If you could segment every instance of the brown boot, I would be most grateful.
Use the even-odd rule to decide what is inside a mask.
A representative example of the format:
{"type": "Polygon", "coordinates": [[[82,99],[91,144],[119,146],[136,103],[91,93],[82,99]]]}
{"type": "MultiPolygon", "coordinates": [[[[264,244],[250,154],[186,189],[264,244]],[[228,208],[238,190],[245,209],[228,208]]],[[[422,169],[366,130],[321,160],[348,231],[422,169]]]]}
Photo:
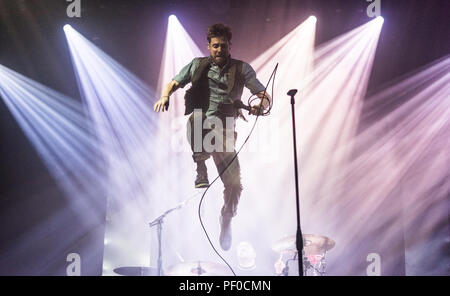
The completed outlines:
{"type": "Polygon", "coordinates": [[[197,164],[197,176],[195,182],[195,188],[205,188],[209,186],[209,182],[207,172],[207,168],[205,164],[205,161],[198,161],[197,164]]]}

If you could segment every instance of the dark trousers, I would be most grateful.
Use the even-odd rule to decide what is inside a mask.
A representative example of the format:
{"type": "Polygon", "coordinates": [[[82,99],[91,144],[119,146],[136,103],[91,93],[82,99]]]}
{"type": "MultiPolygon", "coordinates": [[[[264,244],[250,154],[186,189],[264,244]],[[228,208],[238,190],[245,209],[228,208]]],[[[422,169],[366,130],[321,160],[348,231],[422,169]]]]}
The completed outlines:
{"type": "Polygon", "coordinates": [[[224,204],[221,211],[222,216],[227,217],[234,217],[237,213],[237,208],[242,190],[239,162],[234,147],[237,135],[234,129],[234,125],[231,127],[226,127],[226,119],[221,120],[223,129],[212,124],[211,128],[203,128],[203,124],[208,120],[204,113],[195,115],[193,113],[188,119],[187,137],[193,152],[193,160],[196,162],[204,161],[212,155],[215,164],[218,172],[224,185],[224,204]],[[201,130],[198,125],[194,129],[194,116],[201,116],[201,130]],[[211,143],[218,149],[211,149],[210,145],[205,145],[204,139],[212,139],[211,143]],[[195,144],[195,133],[197,133],[197,141],[195,144]],[[199,139],[201,139],[201,143],[197,143],[199,139]]]}

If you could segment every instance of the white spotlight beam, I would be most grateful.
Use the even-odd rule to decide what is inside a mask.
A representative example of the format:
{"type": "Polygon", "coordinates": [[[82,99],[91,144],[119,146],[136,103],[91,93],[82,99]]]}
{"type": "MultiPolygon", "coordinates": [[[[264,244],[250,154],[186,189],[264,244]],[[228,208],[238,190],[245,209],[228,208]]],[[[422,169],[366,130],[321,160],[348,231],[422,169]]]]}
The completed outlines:
{"type": "MultiPolygon", "coordinates": [[[[183,102],[184,91],[177,91],[171,98],[171,111],[160,115],[161,136],[158,141],[164,148],[159,150],[158,158],[161,162],[161,177],[166,178],[157,182],[155,188],[160,188],[169,198],[183,200],[193,186],[195,171],[185,133],[186,125],[186,118],[182,117],[184,109],[183,102]],[[174,146],[178,149],[183,148],[182,150],[173,150],[174,146]],[[177,145],[172,144],[175,138],[177,145]],[[178,180],[174,185],[173,180],[178,180]],[[186,172],[194,172],[187,175],[186,172]],[[168,151],[167,147],[173,148],[168,151]],[[172,132],[167,133],[168,129],[172,132]]],[[[250,64],[257,70],[260,81],[267,81],[279,57],[284,55],[286,64],[291,63],[289,67],[280,66],[277,78],[277,84],[291,74],[301,72],[305,77],[311,67],[314,41],[315,25],[314,19],[311,18],[288,35],[270,49],[268,54],[262,55],[261,58],[250,64]],[[263,67],[266,64],[270,66],[263,67]]],[[[198,203],[191,203],[188,207],[183,208],[182,213],[168,219],[171,223],[166,229],[166,237],[170,237],[170,244],[176,252],[183,252],[182,256],[201,257],[207,256],[214,260],[218,260],[209,252],[210,248],[198,223],[187,228],[186,221],[198,221],[197,210],[198,203]],[[186,238],[186,236],[197,238],[195,246],[190,245],[186,238]],[[179,227],[183,225],[185,236],[179,237],[176,231],[179,227]]],[[[161,71],[160,88],[174,77],[178,71],[195,57],[202,56],[201,52],[193,43],[185,31],[180,27],[178,22],[172,23],[170,19],[166,42],[166,49],[164,55],[164,67],[161,71]],[[178,50],[181,47],[183,51],[178,50]]],[[[222,205],[222,194],[223,186],[219,182],[208,191],[207,201],[203,205],[204,212],[202,215],[209,234],[212,238],[218,238],[217,216],[222,205]]],[[[213,180],[216,169],[212,162],[207,162],[209,172],[213,180]]],[[[244,127],[238,127],[239,132],[242,136],[241,141],[245,134],[244,127]]],[[[252,186],[248,186],[245,190],[252,190],[252,186]]],[[[245,161],[249,160],[244,156],[245,161]]]]}
{"type": "MultiPolygon", "coordinates": [[[[370,22],[317,48],[314,55],[313,51],[316,19],[311,17],[252,62],[261,80],[266,82],[276,63],[280,63],[275,83],[274,106],[269,117],[260,119],[258,126],[241,155],[243,169],[242,176],[244,190],[241,199],[239,211],[246,214],[236,217],[236,224],[246,226],[235,231],[239,237],[261,227],[265,229],[265,235],[250,238],[256,245],[269,246],[286,235],[295,235],[296,222],[292,141],[291,111],[289,98],[286,94],[288,90],[294,88],[299,90],[296,99],[296,110],[300,163],[300,172],[301,222],[305,233],[309,233],[333,236],[329,229],[317,221],[328,221],[327,209],[333,205],[329,192],[323,192],[322,181],[327,178],[332,179],[339,173],[339,168],[344,165],[351,150],[348,146],[344,152],[337,153],[337,147],[346,146],[348,141],[354,136],[372,64],[381,27],[378,22],[370,22]],[[253,213],[253,220],[248,220],[248,213],[253,213]],[[260,172],[271,172],[266,174],[260,172]]],[[[260,254],[271,265],[276,261],[275,254],[269,247],[260,254]]],[[[248,133],[248,127],[242,122],[238,122],[239,141],[243,141],[248,133]]]]}
{"type": "Polygon", "coordinates": [[[105,239],[109,242],[105,247],[103,271],[105,275],[114,275],[113,269],[122,266],[139,266],[148,265],[150,232],[148,225],[158,203],[152,203],[160,197],[154,197],[151,180],[158,174],[154,162],[156,124],[151,107],[155,99],[154,91],[148,86],[71,27],[66,25],[64,28],[71,53],[73,63],[86,109],[91,117],[94,124],[96,133],[101,140],[101,149],[107,168],[107,180],[109,189],[106,232],[105,239]]]}
{"type": "MultiPolygon", "coordinates": [[[[188,34],[175,15],[171,15],[168,20],[168,24],[163,55],[158,83],[157,95],[158,93],[159,95],[164,85],[171,81],[174,76],[178,73],[181,68],[191,62],[193,58],[203,56],[203,53],[188,34]]],[[[166,116],[160,116],[159,121],[163,120],[169,122],[174,118],[183,116],[184,112],[184,101],[183,99],[185,90],[181,89],[174,93],[171,98],[171,110],[170,114],[163,114],[166,116]]]]}
{"type": "MultiPolygon", "coordinates": [[[[51,175],[62,190],[67,201],[65,207],[48,217],[31,229],[18,240],[16,251],[32,249],[35,241],[45,239],[50,235],[54,235],[55,225],[61,226],[72,239],[65,239],[63,243],[55,245],[54,253],[42,254],[47,264],[52,264],[74,243],[78,243],[86,233],[86,228],[91,230],[104,225],[104,202],[106,187],[103,177],[104,173],[102,160],[95,136],[91,133],[89,121],[83,116],[81,105],[74,100],[5,67],[0,64],[0,95],[23,131],[34,147],[51,175]],[[74,226],[74,220],[68,220],[74,212],[82,223],[74,226]]],[[[42,266],[34,266],[29,274],[37,274],[42,272],[42,266]]],[[[83,245],[92,253],[99,250],[88,245],[83,245]]],[[[45,195],[38,198],[45,204],[45,195]]],[[[85,272],[90,268],[88,262],[85,272]]]]}
{"type": "MultiPolygon", "coordinates": [[[[380,108],[370,102],[388,102],[395,98],[403,102],[389,113],[380,116],[368,126],[364,123],[365,129],[354,141],[355,152],[351,160],[334,180],[323,185],[333,192],[338,205],[329,209],[330,223],[340,223],[334,227],[336,235],[340,240],[351,241],[358,240],[357,236],[369,231],[368,226],[382,228],[384,233],[377,239],[377,246],[368,246],[363,243],[359,247],[375,249],[386,255],[403,256],[403,254],[393,254],[392,243],[404,238],[398,236],[398,228],[403,228],[406,247],[407,271],[415,270],[415,275],[431,271],[426,258],[430,258],[430,252],[439,257],[438,246],[445,239],[442,235],[442,221],[448,218],[448,212],[441,207],[447,203],[445,190],[449,189],[448,174],[448,166],[450,162],[447,151],[449,146],[450,115],[449,58],[382,91],[367,100],[375,111],[380,108]],[[425,217],[432,214],[432,218],[414,227],[417,217],[425,217]],[[418,271],[418,263],[423,264],[423,270],[418,271]],[[371,220],[376,211],[377,221],[371,220]]],[[[352,254],[340,248],[340,258],[345,262],[352,254]]],[[[356,274],[362,271],[349,266],[349,273],[356,274]]],[[[443,265],[434,267],[443,271],[443,265]]]]}
{"type": "MultiPolygon", "coordinates": [[[[213,254],[209,253],[209,246],[200,227],[197,211],[199,192],[194,187],[195,170],[191,151],[186,136],[186,125],[187,119],[184,115],[184,95],[190,84],[171,95],[169,111],[158,115],[158,133],[156,137],[154,154],[155,164],[158,168],[158,175],[151,179],[154,196],[165,197],[157,201],[158,211],[154,212],[155,218],[174,206],[186,201],[197,201],[186,203],[180,211],[173,212],[165,219],[164,238],[163,244],[170,247],[171,254],[180,254],[189,258],[204,258],[208,256],[212,262],[216,260],[213,254]],[[183,226],[183,236],[179,235],[180,224],[183,226]],[[197,242],[193,245],[188,238],[195,238],[197,242]]],[[[178,72],[195,58],[204,56],[204,52],[197,46],[176,17],[173,15],[169,17],[164,49],[161,66],[157,93],[159,94],[164,85],[171,81],[178,72]]],[[[202,215],[207,222],[210,218],[217,222],[216,216],[217,209],[209,210],[207,209],[218,207],[222,199],[220,186],[210,189],[208,196],[212,196],[204,206],[202,215]]],[[[165,260],[166,267],[178,263],[175,256],[165,260]]],[[[216,169],[212,163],[207,163],[208,170],[213,177],[216,169]]],[[[152,254],[157,254],[157,246],[153,245],[152,254]]]]}
{"type": "Polygon", "coordinates": [[[0,65],[1,86],[0,90],[3,98],[23,130],[33,144],[53,175],[69,195],[77,196],[82,190],[86,190],[87,194],[91,194],[95,191],[104,189],[100,178],[99,185],[93,186],[89,179],[102,176],[99,170],[103,163],[96,145],[96,140],[89,130],[89,124],[83,116],[81,106],[75,101],[11,70],[0,65]]]}
{"type": "MultiPolygon", "coordinates": [[[[373,23],[369,23],[356,29],[317,49],[313,59],[311,47],[314,41],[314,19],[312,17],[279,42],[280,48],[271,48],[253,63],[260,66],[266,63],[266,72],[275,62],[279,62],[280,73],[277,77],[273,112],[266,121],[264,117],[259,124],[260,133],[270,131],[271,124],[276,123],[276,131],[263,135],[258,134],[260,141],[255,147],[264,147],[270,137],[275,134],[278,139],[277,143],[286,143],[277,147],[276,154],[269,163],[264,164],[264,154],[254,153],[244,154],[244,159],[255,159],[251,166],[260,167],[255,171],[274,170],[275,163],[278,170],[271,179],[274,185],[267,189],[268,196],[278,196],[279,192],[285,192],[284,196],[293,196],[293,169],[291,157],[292,153],[290,110],[290,101],[286,94],[287,90],[294,88],[299,89],[296,104],[300,140],[301,194],[305,199],[303,203],[303,211],[312,206],[318,201],[308,197],[317,196],[323,174],[330,169],[329,164],[334,162],[335,168],[344,158],[333,154],[335,147],[346,143],[352,136],[357,123],[360,110],[360,103],[364,96],[378,38],[380,27],[373,23]],[[295,55],[297,48],[304,48],[299,54],[295,55]],[[286,187],[286,182],[292,185],[286,187]],[[314,69],[310,66],[314,62],[314,69]],[[329,71],[322,71],[325,67],[329,71]]],[[[292,208],[294,200],[287,203],[276,203],[286,205],[279,212],[290,212],[292,219],[296,212],[287,210],[292,208]]],[[[242,178],[248,181],[247,188],[258,181],[253,178],[242,178]]],[[[256,192],[244,191],[252,196],[259,196],[256,192]]],[[[265,204],[258,203],[264,212],[265,204]]],[[[294,233],[294,227],[287,233],[294,233]]],[[[305,225],[309,225],[309,221],[304,220],[305,225]]]]}
{"type": "MultiPolygon", "coordinates": [[[[138,186],[143,180],[141,174],[147,174],[152,164],[145,150],[149,148],[150,143],[146,140],[156,127],[149,111],[149,107],[154,97],[152,92],[146,85],[70,27],[65,27],[66,34],[70,47],[77,76],[86,106],[96,126],[96,130],[102,140],[103,146],[101,151],[106,155],[108,166],[120,166],[124,170],[118,175],[118,170],[110,169],[110,177],[116,181],[123,180],[128,180],[130,186],[138,186]]],[[[136,190],[130,190],[128,194],[133,195],[136,190]]],[[[141,191],[146,189],[140,187],[141,191]]]]}
{"type": "MultiPolygon", "coordinates": [[[[321,153],[313,155],[322,162],[332,156],[328,154],[339,137],[339,133],[331,128],[345,123],[352,127],[356,126],[360,109],[357,101],[363,98],[380,27],[375,28],[370,24],[357,29],[342,38],[347,42],[351,41],[347,48],[357,48],[345,54],[343,50],[333,55],[344,43],[341,39],[329,45],[328,53],[316,58],[315,64],[336,65],[336,60],[346,60],[343,66],[334,68],[334,73],[339,73],[342,77],[335,84],[347,92],[340,97],[335,89],[323,97],[325,90],[339,75],[322,75],[312,67],[314,59],[313,52],[316,19],[311,17],[251,63],[256,70],[261,81],[267,82],[275,64],[279,62],[279,70],[277,76],[274,107],[268,120],[261,119],[257,131],[241,154],[242,164],[242,179],[244,183],[244,190],[239,210],[241,212],[259,214],[267,218],[269,210],[276,215],[266,221],[272,221],[269,225],[259,225],[267,230],[265,237],[251,238],[258,245],[269,245],[283,233],[288,234],[295,233],[293,222],[295,211],[291,211],[296,201],[280,198],[280,192],[284,196],[293,196],[292,163],[289,156],[292,155],[290,140],[285,140],[286,145],[277,146],[281,139],[291,139],[290,123],[287,119],[290,114],[289,100],[285,99],[287,90],[298,87],[302,92],[301,98],[297,98],[297,108],[302,115],[300,120],[303,134],[301,150],[317,145],[314,140],[303,135],[317,132],[317,137],[330,138],[321,153]],[[324,123],[307,117],[328,111],[336,117],[328,124],[332,127],[320,132],[325,127],[324,123]],[[259,186],[262,176],[253,172],[271,171],[270,185],[264,186],[264,195],[259,186]],[[345,121],[345,117],[336,115],[352,106],[356,104],[353,117],[345,121]],[[257,149],[267,146],[268,133],[274,139],[270,148],[275,148],[275,156],[272,151],[262,151],[257,149]],[[362,84],[351,83],[347,88],[344,77],[350,77],[352,73],[362,84]],[[306,96],[306,92],[313,89],[312,84],[316,84],[321,90],[321,96],[317,93],[306,96]],[[333,110],[333,98],[340,103],[333,110]],[[278,217],[276,213],[283,213],[283,218],[278,217]]],[[[315,183],[309,188],[304,189],[302,196],[315,191],[316,186],[315,181],[322,172],[324,164],[318,169],[311,163],[301,169],[309,174],[304,182],[315,183]]],[[[246,226],[235,231],[237,238],[253,228],[254,221],[250,221],[238,215],[236,223],[246,226]]],[[[250,128],[238,122],[238,131],[241,136],[238,140],[238,148],[250,128]]],[[[307,211],[316,203],[311,200],[305,203],[303,210],[307,211]]],[[[266,261],[270,261],[272,253],[269,249],[269,253],[262,254],[266,261]]],[[[183,170],[180,160],[173,164],[176,169],[183,170]]],[[[180,195],[184,196],[183,188],[190,188],[191,183],[179,188],[180,195]]],[[[175,159],[172,153],[161,160],[175,159]]],[[[349,138],[352,132],[347,132],[342,138],[349,138]]],[[[218,192],[210,195],[218,198],[222,194],[218,192]]],[[[244,102],[249,92],[245,92],[243,98],[244,102]]],[[[190,161],[189,150],[185,156],[190,161]]],[[[219,207],[221,202],[213,205],[219,207]]],[[[213,230],[210,235],[216,235],[213,230]]],[[[167,69],[174,69],[171,65],[167,69]]],[[[174,176],[173,172],[167,175],[174,176]]],[[[208,171],[214,171],[213,167],[208,171]]],[[[166,77],[165,81],[171,80],[166,77]]],[[[179,65],[178,70],[183,66],[179,65]]],[[[184,123],[180,128],[184,128],[184,123]]],[[[185,143],[185,147],[190,147],[185,143]]]]}

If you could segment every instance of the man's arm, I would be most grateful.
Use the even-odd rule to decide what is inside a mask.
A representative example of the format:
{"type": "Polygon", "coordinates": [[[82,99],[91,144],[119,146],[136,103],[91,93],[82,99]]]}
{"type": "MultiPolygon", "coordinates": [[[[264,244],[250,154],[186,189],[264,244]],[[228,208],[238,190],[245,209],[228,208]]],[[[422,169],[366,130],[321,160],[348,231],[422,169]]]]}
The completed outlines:
{"type": "Polygon", "coordinates": [[[252,107],[249,113],[254,115],[261,114],[271,105],[271,98],[268,93],[264,91],[264,87],[261,83],[256,77],[256,73],[253,69],[248,63],[244,62],[242,68],[245,85],[248,89],[260,99],[259,103],[252,107]]]}
{"type": "Polygon", "coordinates": [[[267,109],[271,104],[271,100],[272,100],[270,96],[267,92],[263,91],[260,92],[256,94],[261,100],[260,104],[262,104],[263,109],[267,109]]]}
{"type": "Polygon", "coordinates": [[[257,92],[257,97],[261,99],[260,103],[253,106],[252,106],[250,111],[248,112],[253,115],[257,115],[259,113],[260,115],[263,114],[266,109],[270,106],[271,98],[269,94],[266,92],[262,91],[258,93],[257,92]]]}
{"type": "Polygon", "coordinates": [[[168,110],[169,104],[169,96],[179,88],[182,88],[191,81],[191,76],[193,72],[198,65],[199,58],[195,58],[178,73],[162,90],[160,100],[156,102],[153,108],[155,112],[163,112],[168,110]]]}
{"type": "Polygon", "coordinates": [[[165,85],[161,93],[161,98],[154,105],[153,109],[157,112],[163,112],[168,110],[169,102],[169,96],[179,88],[179,84],[177,81],[173,80],[166,85],[165,85]]]}

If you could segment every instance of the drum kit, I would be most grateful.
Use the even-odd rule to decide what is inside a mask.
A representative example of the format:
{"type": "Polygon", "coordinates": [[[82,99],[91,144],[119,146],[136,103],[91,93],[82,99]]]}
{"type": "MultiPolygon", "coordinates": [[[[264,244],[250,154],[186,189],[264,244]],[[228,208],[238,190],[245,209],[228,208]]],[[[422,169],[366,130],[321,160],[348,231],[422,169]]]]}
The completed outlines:
{"type": "MultiPolygon", "coordinates": [[[[217,276],[232,275],[231,272],[227,266],[221,264],[210,262],[193,261],[189,262],[183,262],[172,266],[169,270],[164,272],[164,276],[217,276]]],[[[157,276],[158,272],[156,268],[140,267],[122,267],[114,269],[114,272],[120,275],[131,276],[157,276]]]]}
{"type": "Polygon", "coordinates": [[[230,270],[226,265],[210,262],[193,261],[191,262],[184,262],[174,265],[164,274],[170,276],[215,276],[232,275],[230,270]]]}
{"type": "MultiPolygon", "coordinates": [[[[326,266],[325,257],[326,253],[332,249],[335,245],[334,241],[328,237],[310,234],[303,234],[303,241],[304,245],[302,254],[304,266],[304,275],[324,275],[326,266]]],[[[176,264],[163,273],[168,276],[218,276],[231,275],[230,269],[226,266],[222,264],[212,262],[192,261],[176,264]]],[[[288,265],[289,261],[297,260],[298,254],[296,247],[296,236],[288,236],[276,242],[272,246],[272,250],[281,254],[280,258],[278,262],[283,267],[281,272],[276,270],[275,274],[285,276],[289,275],[289,270],[288,265]],[[286,262],[282,262],[283,255],[290,255],[294,258],[287,259],[286,262]]],[[[147,276],[158,275],[157,269],[145,267],[122,267],[114,269],[114,272],[120,275],[135,276],[147,276]]]]}
{"type": "MultiPolygon", "coordinates": [[[[325,254],[335,246],[335,242],[331,239],[325,236],[322,236],[310,234],[303,234],[303,250],[302,254],[304,270],[304,275],[324,275],[326,265],[325,254]]],[[[275,273],[279,275],[288,275],[288,263],[293,260],[297,260],[298,254],[296,246],[296,235],[283,238],[272,245],[272,250],[280,253],[280,261],[283,257],[284,254],[293,254],[293,258],[289,259],[285,262],[279,262],[285,268],[281,271],[275,273]]]]}
{"type": "Polygon", "coordinates": [[[131,266],[129,267],[122,267],[116,268],[113,270],[116,274],[130,276],[154,276],[158,275],[156,269],[154,268],[135,266],[136,267],[131,266]]]}

